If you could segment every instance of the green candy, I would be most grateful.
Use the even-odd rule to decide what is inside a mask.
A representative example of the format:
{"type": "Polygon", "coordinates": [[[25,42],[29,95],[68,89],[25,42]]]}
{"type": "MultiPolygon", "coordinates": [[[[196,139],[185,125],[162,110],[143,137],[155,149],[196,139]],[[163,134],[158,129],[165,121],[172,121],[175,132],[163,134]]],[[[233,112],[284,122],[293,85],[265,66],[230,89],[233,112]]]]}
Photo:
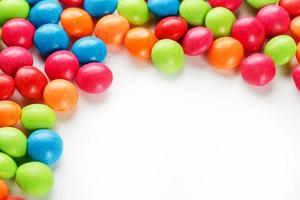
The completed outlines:
{"type": "Polygon", "coordinates": [[[212,31],[215,37],[219,37],[228,36],[231,34],[232,27],[236,19],[235,15],[228,9],[221,7],[218,7],[211,9],[208,13],[206,17],[205,22],[206,27],[212,31]]]}
{"type": "Polygon", "coordinates": [[[23,126],[24,127],[29,130],[44,129],[42,128],[48,129],[53,128],[55,124],[56,120],[56,116],[54,111],[49,107],[45,105],[41,104],[32,104],[25,107],[24,107],[22,111],[21,122],[23,126]]]}
{"type": "Polygon", "coordinates": [[[14,177],[15,173],[17,169],[17,166],[15,162],[12,158],[5,154],[0,152],[0,179],[9,179],[13,177],[14,177]]]}
{"type": "Polygon", "coordinates": [[[9,127],[3,127],[5,128],[0,128],[0,150],[5,153],[12,157],[24,157],[27,151],[27,139],[25,135],[19,130],[15,128],[9,127]]]}
{"type": "Polygon", "coordinates": [[[29,162],[27,163],[22,165],[17,169],[16,174],[16,181],[19,187],[25,192],[31,195],[39,196],[47,193],[52,189],[54,181],[53,174],[50,168],[46,165],[42,163],[38,162],[29,162]]]}
{"type": "Polygon", "coordinates": [[[150,16],[150,15],[147,4],[144,0],[120,0],[118,4],[117,10],[119,14],[125,18],[132,24],[136,25],[140,25],[144,24],[149,20],[150,16]]]}
{"type": "Polygon", "coordinates": [[[185,60],[184,53],[184,52],[180,44],[179,44],[175,41],[168,39],[165,39],[158,41],[154,46],[152,50],[152,61],[155,67],[160,71],[167,74],[172,74],[180,72],[183,68],[185,60]]]}
{"type": "Polygon", "coordinates": [[[1,25],[5,23],[7,21],[14,18],[27,18],[30,8],[28,3],[24,0],[1,0],[0,3],[0,23],[1,25]]]}
{"type": "Polygon", "coordinates": [[[190,25],[196,26],[200,26],[204,24],[204,21],[207,14],[211,8],[209,4],[206,2],[202,0],[185,0],[181,3],[179,11],[181,17],[185,19],[190,25]]]}
{"type": "Polygon", "coordinates": [[[297,48],[296,44],[292,37],[285,35],[281,35],[273,38],[265,45],[264,52],[267,56],[271,57],[276,65],[284,65],[290,62],[290,61],[294,56],[296,52],[297,48]]]}
{"type": "Polygon", "coordinates": [[[250,6],[254,8],[259,9],[267,5],[274,4],[276,4],[280,1],[278,0],[246,0],[246,1],[250,6]]]}

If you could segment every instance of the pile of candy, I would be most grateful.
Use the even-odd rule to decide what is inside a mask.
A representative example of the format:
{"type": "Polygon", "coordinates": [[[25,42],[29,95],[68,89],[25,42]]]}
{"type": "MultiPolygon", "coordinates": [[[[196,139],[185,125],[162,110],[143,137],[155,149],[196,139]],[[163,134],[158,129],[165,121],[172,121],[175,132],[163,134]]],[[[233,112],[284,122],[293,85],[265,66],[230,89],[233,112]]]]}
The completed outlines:
{"type": "MultiPolygon", "coordinates": [[[[53,174],[49,166],[60,160],[63,150],[63,142],[59,134],[53,131],[56,121],[56,111],[69,111],[77,105],[78,93],[76,85],[83,91],[91,94],[102,93],[110,87],[113,77],[111,70],[101,62],[105,59],[107,52],[107,45],[118,45],[123,44],[132,55],[141,59],[151,60],[156,69],[167,74],[179,73],[183,69],[186,55],[190,56],[207,55],[208,60],[214,67],[224,70],[239,69],[242,77],[247,83],[257,86],[265,86],[272,81],[276,73],[276,66],[288,65],[295,56],[300,63],[300,45],[296,45],[300,37],[300,0],[245,0],[257,12],[256,16],[237,19],[238,14],[237,10],[243,2],[242,0],[147,0],[26,0],[0,0],[0,23],[2,27],[2,41],[7,47],[0,52],[0,125],[0,179],[15,179],[19,187],[25,192],[32,195],[42,195],[49,192],[53,185],[53,174]],[[34,66],[33,57],[30,50],[34,46],[45,60],[44,73],[34,66]],[[16,90],[23,97],[31,102],[39,101],[44,103],[29,104],[22,108],[15,102],[10,100],[16,90]],[[144,26],[151,20],[151,15],[158,21],[154,31],[144,26]],[[16,128],[19,123],[29,133],[27,134],[16,128]]],[[[23,200],[19,197],[9,197],[8,189],[4,181],[0,181],[0,200],[23,200]]],[[[300,90],[300,66],[295,66],[292,75],[298,89],[300,90]]]]}

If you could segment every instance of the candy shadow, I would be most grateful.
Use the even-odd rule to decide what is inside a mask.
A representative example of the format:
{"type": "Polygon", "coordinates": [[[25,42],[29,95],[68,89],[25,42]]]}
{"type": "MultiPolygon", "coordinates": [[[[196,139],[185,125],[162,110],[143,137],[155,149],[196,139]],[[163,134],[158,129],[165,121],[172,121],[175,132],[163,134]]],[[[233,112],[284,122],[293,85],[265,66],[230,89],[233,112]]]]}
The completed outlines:
{"type": "Polygon", "coordinates": [[[267,96],[271,94],[273,92],[274,88],[273,84],[271,84],[273,83],[269,84],[265,86],[260,87],[258,86],[253,86],[248,84],[244,84],[247,89],[256,94],[263,97],[263,96],[267,96]]]}
{"type": "Polygon", "coordinates": [[[111,95],[110,91],[105,91],[104,93],[96,94],[92,94],[84,93],[82,90],[79,94],[81,100],[86,101],[93,104],[101,104],[108,100],[108,97],[109,99],[111,95]]]}

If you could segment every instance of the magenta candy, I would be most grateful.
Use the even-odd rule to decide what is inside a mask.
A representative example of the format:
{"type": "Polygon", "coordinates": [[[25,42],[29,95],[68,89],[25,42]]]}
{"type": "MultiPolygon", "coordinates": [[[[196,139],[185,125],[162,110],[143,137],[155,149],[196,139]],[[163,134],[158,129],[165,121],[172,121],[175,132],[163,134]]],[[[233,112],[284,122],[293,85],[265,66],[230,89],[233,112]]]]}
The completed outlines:
{"type": "Polygon", "coordinates": [[[6,100],[10,98],[13,94],[15,90],[14,79],[10,76],[6,74],[2,73],[0,73],[0,100],[6,100]]]}
{"type": "Polygon", "coordinates": [[[45,72],[50,79],[63,79],[71,81],[74,79],[77,72],[79,68],[79,62],[75,55],[70,51],[63,50],[55,52],[48,57],[45,62],[45,72]]]}
{"type": "Polygon", "coordinates": [[[232,32],[232,37],[240,41],[244,47],[245,51],[252,52],[256,51],[261,50],[266,38],[265,33],[264,27],[260,21],[258,19],[250,17],[246,17],[248,18],[242,18],[236,21],[233,27],[232,32]]]}
{"type": "Polygon", "coordinates": [[[79,88],[88,93],[94,94],[103,92],[109,88],[112,82],[113,78],[112,72],[111,71],[108,67],[103,64],[99,63],[90,63],[81,67],[78,72],[77,75],[76,81],[79,88]]]}
{"type": "Polygon", "coordinates": [[[290,23],[290,18],[289,14],[286,10],[279,6],[275,5],[268,5],[270,6],[266,6],[260,10],[257,14],[257,18],[263,25],[268,36],[274,36],[284,34],[289,31],[290,23]]]}
{"type": "Polygon", "coordinates": [[[294,69],[292,75],[295,85],[300,92],[300,65],[295,68],[294,69]]]}
{"type": "Polygon", "coordinates": [[[274,76],[275,78],[276,70],[275,65],[271,58],[268,57],[261,53],[257,53],[251,55],[243,60],[240,66],[241,74],[244,80],[251,85],[258,86],[262,86],[266,85],[273,80],[274,76]]]}
{"type": "Polygon", "coordinates": [[[183,36],[186,32],[188,28],[186,21],[179,17],[178,17],[170,16],[172,17],[167,17],[161,20],[157,25],[155,29],[155,36],[159,39],[171,39],[177,41],[183,37],[183,36]]]}
{"type": "Polygon", "coordinates": [[[8,20],[10,21],[6,22],[2,28],[2,39],[5,45],[9,47],[12,46],[18,46],[23,47],[27,49],[30,49],[33,45],[33,38],[35,30],[35,28],[28,20],[19,18],[15,18],[17,19],[8,20]]]}
{"type": "Polygon", "coordinates": [[[234,11],[238,9],[241,5],[243,1],[241,0],[208,0],[209,4],[213,7],[224,7],[232,11],[234,11]]]}
{"type": "Polygon", "coordinates": [[[209,49],[213,42],[213,36],[212,32],[208,29],[203,27],[196,27],[189,30],[184,37],[182,41],[182,44],[185,54],[192,56],[200,55],[201,54],[205,52],[209,49]]]}

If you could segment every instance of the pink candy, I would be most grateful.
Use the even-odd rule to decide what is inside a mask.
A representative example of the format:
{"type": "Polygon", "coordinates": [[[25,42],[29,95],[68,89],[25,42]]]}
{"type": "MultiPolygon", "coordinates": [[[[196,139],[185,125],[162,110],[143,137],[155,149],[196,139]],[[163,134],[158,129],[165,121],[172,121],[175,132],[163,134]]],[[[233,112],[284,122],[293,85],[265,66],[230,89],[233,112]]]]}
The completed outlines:
{"type": "Polygon", "coordinates": [[[294,82],[298,90],[300,91],[300,66],[297,66],[293,71],[292,75],[293,77],[294,82]]]}
{"type": "Polygon", "coordinates": [[[241,0],[209,0],[209,4],[214,7],[224,7],[232,11],[234,11],[238,9],[241,5],[243,1],[241,0]]]}

